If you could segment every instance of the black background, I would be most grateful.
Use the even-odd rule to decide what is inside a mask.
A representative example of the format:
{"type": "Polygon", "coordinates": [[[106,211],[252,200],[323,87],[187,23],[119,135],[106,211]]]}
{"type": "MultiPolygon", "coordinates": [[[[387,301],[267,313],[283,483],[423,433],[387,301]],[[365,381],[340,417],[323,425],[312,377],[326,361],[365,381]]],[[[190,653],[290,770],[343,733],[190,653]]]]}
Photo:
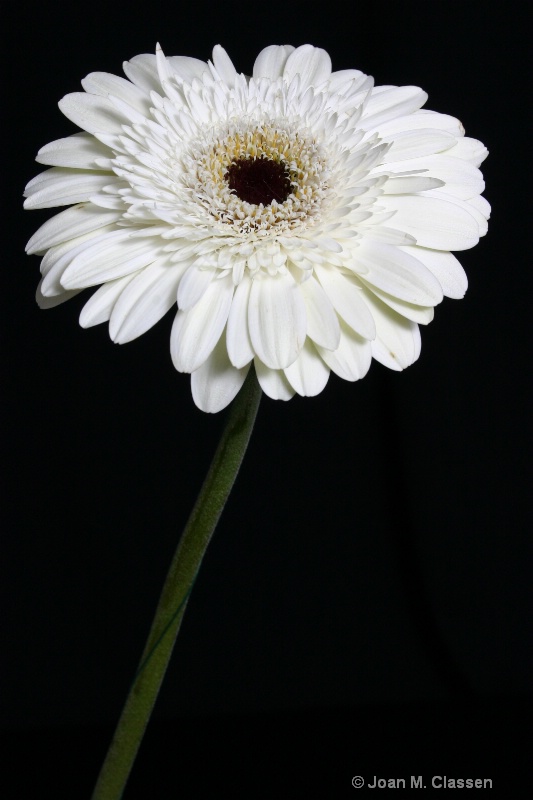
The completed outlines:
{"type": "Polygon", "coordinates": [[[22,212],[22,187],[42,168],[33,161],[39,146],[76,131],[57,109],[57,101],[92,70],[121,74],[121,61],[161,45],[166,53],[209,58],[213,44],[223,43],[239,70],[249,73],[258,52],[269,43],[312,43],[329,51],[335,69],[356,67],[374,76],[377,84],[420,84],[429,94],[428,108],[455,115],[491,152],[483,167],[493,213],[488,235],[474,250],[459,254],[471,282],[464,301],[445,300],[422,335],[422,358],[404,373],[392,373],[374,362],[366,379],[352,385],[333,376],[321,396],[282,403],[263,398],[249,452],[197,581],[167,678],[125,798],[202,798],[220,792],[242,797],[353,796],[351,776],[493,777],[495,790],[532,786],[525,740],[531,665],[531,555],[528,519],[531,316],[531,222],[527,213],[530,129],[526,124],[531,89],[523,78],[529,38],[512,5],[465,2],[310,4],[252,3],[58,3],[50,7],[5,3],[3,162],[3,413],[6,449],[3,555],[5,569],[3,715],[9,764],[0,781],[7,798],[88,798],[135,667],[170,558],[224,423],[224,414],[206,416],[192,404],[188,377],[174,372],[168,346],[172,313],[133,344],[112,346],[105,326],[84,331],[77,324],[85,294],[49,312],[37,309],[38,258],[24,256],[24,243],[51,212],[22,212]]]}

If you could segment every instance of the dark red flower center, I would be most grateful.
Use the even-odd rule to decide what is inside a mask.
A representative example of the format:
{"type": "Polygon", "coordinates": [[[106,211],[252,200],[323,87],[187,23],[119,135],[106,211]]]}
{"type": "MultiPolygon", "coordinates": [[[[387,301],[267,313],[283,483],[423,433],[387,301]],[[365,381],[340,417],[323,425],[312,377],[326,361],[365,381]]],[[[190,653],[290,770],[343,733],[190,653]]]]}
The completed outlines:
{"type": "Polygon", "coordinates": [[[259,158],[242,158],[232,163],[225,174],[225,178],[231,190],[242,200],[251,204],[270,205],[274,199],[279,203],[284,202],[291,193],[291,184],[288,170],[285,165],[265,157],[259,158]]]}

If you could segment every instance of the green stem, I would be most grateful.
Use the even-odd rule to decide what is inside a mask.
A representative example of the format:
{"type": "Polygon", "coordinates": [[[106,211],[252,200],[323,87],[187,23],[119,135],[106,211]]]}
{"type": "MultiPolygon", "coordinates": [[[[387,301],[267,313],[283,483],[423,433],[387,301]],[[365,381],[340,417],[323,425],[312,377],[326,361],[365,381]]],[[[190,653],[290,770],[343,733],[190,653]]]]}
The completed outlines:
{"type": "Polygon", "coordinates": [[[261,391],[252,367],[240,392],[231,405],[226,425],[206,478],[181,538],[165,581],[152,625],[142,657],[93,794],[92,800],[117,800],[121,798],[168,665],[192,587],[208,545],[238,473],[250,437],[260,401],[261,391]]]}

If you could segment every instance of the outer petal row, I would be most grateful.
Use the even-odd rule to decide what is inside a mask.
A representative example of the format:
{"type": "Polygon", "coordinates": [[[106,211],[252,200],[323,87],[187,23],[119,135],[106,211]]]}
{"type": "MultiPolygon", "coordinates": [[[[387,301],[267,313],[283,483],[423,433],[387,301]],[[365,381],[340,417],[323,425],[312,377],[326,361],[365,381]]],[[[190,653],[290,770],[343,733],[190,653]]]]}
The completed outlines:
{"type": "Polygon", "coordinates": [[[234,398],[242,386],[249,369],[249,364],[240,369],[235,368],[229,360],[223,337],[221,337],[208,359],[196,370],[191,375],[191,386],[192,394],[195,404],[202,410],[209,413],[215,413],[226,407],[234,398]]]}
{"type": "Polygon", "coordinates": [[[253,70],[253,78],[257,80],[264,78],[274,81],[283,75],[285,65],[290,54],[294,52],[295,48],[289,45],[271,45],[260,52],[255,62],[253,70]]]}
{"type": "Polygon", "coordinates": [[[227,321],[234,292],[234,287],[230,274],[219,279],[212,281],[198,303],[192,308],[185,311],[181,310],[177,313],[171,333],[171,354],[174,365],[179,372],[194,372],[207,360],[220,338],[227,321]]]}
{"type": "Polygon", "coordinates": [[[248,322],[251,341],[255,352],[266,365],[274,369],[287,367],[296,359],[304,343],[306,335],[306,318],[305,303],[296,283],[290,273],[273,276],[258,274],[253,281],[250,294],[248,313],[248,322]]]}

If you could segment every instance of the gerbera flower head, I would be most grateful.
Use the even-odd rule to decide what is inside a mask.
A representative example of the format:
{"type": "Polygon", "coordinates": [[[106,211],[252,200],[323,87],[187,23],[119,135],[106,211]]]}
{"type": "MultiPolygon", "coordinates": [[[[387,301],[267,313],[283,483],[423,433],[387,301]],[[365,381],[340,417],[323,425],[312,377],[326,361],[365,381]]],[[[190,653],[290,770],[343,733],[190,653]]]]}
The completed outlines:
{"type": "Polygon", "coordinates": [[[82,309],[80,324],[85,327],[108,321],[112,340],[123,344],[143,334],[177,303],[169,348],[176,370],[190,373],[195,405],[212,413],[224,408],[238,392],[253,361],[263,392],[275,399],[316,395],[324,389],[331,371],[350,382],[365,376],[372,358],[397,371],[415,362],[420,352],[419,324],[431,322],[434,307],[445,297],[461,298],[467,287],[466,275],[452,252],[473,247],[488,228],[489,205],[480,195],[485,185],[478,167],[488,153],[481,143],[466,136],[458,119],[422,108],[428,96],[418,87],[373,86],[373,79],[354,69],[333,72],[329,55],[317,47],[268,46],[257,56],[251,77],[238,73],[223,47],[215,46],[212,61],[157,55],[138,55],[123,65],[127,79],[105,73],[91,73],[82,82],[84,92],[69,94],[60,101],[60,109],[84,131],[48,144],[39,151],[36,161],[51,166],[26,186],[26,209],[71,206],[43,224],[27,244],[28,253],[43,254],[37,300],[44,307],[57,304],[86,288],[99,286],[82,309]]]}

